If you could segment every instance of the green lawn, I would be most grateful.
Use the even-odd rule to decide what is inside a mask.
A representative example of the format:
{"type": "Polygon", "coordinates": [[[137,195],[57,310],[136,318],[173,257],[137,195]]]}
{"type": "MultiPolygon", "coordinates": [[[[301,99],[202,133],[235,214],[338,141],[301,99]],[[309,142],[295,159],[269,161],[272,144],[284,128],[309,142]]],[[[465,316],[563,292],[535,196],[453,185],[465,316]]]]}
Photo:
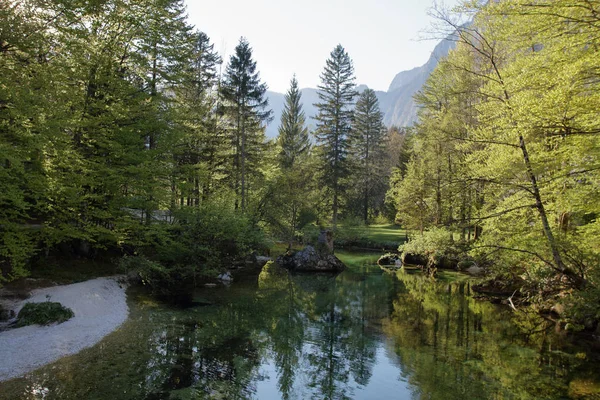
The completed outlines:
{"type": "Polygon", "coordinates": [[[406,235],[406,230],[396,225],[392,224],[385,225],[371,225],[366,227],[367,237],[369,240],[380,243],[393,242],[404,242],[406,235]]]}

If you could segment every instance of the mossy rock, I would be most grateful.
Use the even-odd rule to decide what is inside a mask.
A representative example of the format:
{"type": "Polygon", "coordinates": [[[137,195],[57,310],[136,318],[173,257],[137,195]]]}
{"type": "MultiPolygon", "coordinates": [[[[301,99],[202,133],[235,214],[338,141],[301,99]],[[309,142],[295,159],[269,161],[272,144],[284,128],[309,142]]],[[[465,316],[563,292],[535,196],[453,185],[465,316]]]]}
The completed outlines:
{"type": "Polygon", "coordinates": [[[43,302],[41,303],[26,303],[19,313],[17,319],[17,327],[19,327],[36,324],[43,325],[47,325],[53,323],[61,323],[66,321],[73,317],[74,315],[73,311],[69,308],[65,307],[61,304],[57,302],[43,302]]]}

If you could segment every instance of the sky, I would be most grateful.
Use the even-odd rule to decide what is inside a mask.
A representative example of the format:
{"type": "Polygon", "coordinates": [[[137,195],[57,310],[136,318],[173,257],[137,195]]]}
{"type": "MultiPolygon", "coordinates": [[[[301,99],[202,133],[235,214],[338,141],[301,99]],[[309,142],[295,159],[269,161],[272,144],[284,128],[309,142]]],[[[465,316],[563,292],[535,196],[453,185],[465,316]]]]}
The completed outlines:
{"type": "MultiPolygon", "coordinates": [[[[373,89],[386,91],[397,73],[423,65],[440,39],[428,39],[433,35],[427,34],[434,19],[427,14],[435,0],[303,0],[299,1],[283,0],[186,0],[190,22],[209,36],[216,49],[228,61],[241,36],[248,38],[261,77],[273,91],[284,93],[288,88],[291,77],[295,73],[301,87],[315,87],[321,82],[319,78],[329,54],[338,43],[345,47],[354,63],[357,84],[365,84],[373,89]]],[[[445,6],[453,6],[459,0],[444,0],[445,6]]]]}

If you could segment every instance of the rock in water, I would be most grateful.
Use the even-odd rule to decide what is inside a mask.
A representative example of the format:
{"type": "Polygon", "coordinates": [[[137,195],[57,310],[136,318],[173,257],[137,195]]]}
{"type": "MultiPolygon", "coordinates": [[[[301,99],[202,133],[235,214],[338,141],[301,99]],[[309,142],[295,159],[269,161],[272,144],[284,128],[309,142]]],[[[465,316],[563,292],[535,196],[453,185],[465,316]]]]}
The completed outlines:
{"type": "Polygon", "coordinates": [[[234,280],[229,272],[227,272],[220,274],[217,279],[225,284],[229,284],[234,280]]]}
{"type": "Polygon", "coordinates": [[[263,256],[257,256],[256,259],[256,263],[261,267],[262,267],[268,263],[269,261],[273,261],[271,257],[263,256]]]}
{"type": "Polygon", "coordinates": [[[378,259],[377,264],[381,266],[397,266],[399,269],[402,265],[402,262],[399,255],[397,254],[391,254],[389,253],[382,256],[378,259]]]}
{"type": "Polygon", "coordinates": [[[322,231],[318,239],[317,248],[310,246],[306,246],[303,250],[290,254],[285,254],[277,258],[277,263],[282,267],[293,271],[312,272],[340,272],[344,270],[345,266],[333,253],[333,235],[331,231],[322,231]]]}

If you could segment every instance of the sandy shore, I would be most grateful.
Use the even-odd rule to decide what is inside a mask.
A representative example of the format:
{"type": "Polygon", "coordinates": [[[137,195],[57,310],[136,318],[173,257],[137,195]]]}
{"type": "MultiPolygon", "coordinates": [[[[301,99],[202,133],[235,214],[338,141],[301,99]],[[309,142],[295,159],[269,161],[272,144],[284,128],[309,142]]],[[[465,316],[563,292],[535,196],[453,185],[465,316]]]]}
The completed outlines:
{"type": "Polygon", "coordinates": [[[126,301],[125,286],[117,282],[117,278],[99,278],[81,283],[33,290],[32,296],[17,306],[16,313],[27,302],[43,302],[48,300],[60,303],[72,309],[75,316],[67,322],[46,326],[34,325],[0,332],[0,381],[6,380],[21,376],[40,367],[55,361],[62,357],[76,353],[99,342],[102,338],[116,329],[128,318],[128,309],[126,301]]]}

